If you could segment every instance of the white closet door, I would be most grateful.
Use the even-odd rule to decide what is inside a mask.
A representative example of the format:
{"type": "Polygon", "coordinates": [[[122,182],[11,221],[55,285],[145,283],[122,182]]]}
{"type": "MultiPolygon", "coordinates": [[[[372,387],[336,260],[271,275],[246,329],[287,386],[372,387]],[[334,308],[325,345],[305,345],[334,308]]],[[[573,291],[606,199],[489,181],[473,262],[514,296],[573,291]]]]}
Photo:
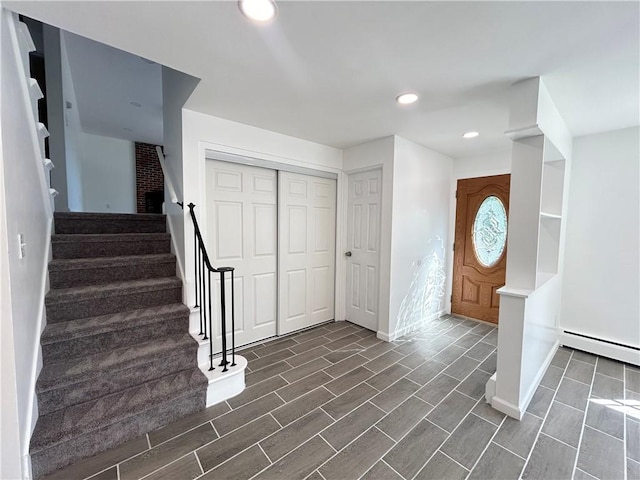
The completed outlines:
{"type": "Polygon", "coordinates": [[[336,196],[336,180],[280,171],[279,179],[279,334],[285,334],[323,322],[334,319],[335,248],[336,196]]]}
{"type": "Polygon", "coordinates": [[[380,217],[381,195],[381,170],[375,170],[349,175],[348,221],[347,244],[348,251],[347,264],[346,319],[361,326],[374,331],[378,331],[379,269],[380,217]]]}
{"type": "MultiPolygon", "coordinates": [[[[214,267],[235,267],[235,295],[236,347],[276,335],[277,289],[277,171],[217,161],[207,161],[206,167],[207,181],[207,249],[214,267]]],[[[217,281],[211,285],[215,288],[216,297],[212,306],[218,320],[220,306],[217,294],[219,290],[219,275],[215,273],[217,281]]],[[[230,323],[230,282],[226,281],[227,317],[230,323]]],[[[217,351],[221,350],[219,324],[217,319],[215,323],[217,351]]],[[[227,323],[227,333],[231,332],[231,325],[227,323]]]]}

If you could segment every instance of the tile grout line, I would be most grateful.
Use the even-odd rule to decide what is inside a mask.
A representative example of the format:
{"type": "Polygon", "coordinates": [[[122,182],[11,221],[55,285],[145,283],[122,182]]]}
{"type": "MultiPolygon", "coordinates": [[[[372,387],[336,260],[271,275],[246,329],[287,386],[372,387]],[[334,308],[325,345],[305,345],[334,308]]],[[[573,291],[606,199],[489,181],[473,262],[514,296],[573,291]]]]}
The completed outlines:
{"type": "MultiPolygon", "coordinates": [[[[437,451],[461,467],[466,471],[468,472],[467,474],[468,476],[471,472],[471,470],[466,467],[444,452],[439,449],[437,451]]],[[[425,463],[425,466],[422,467],[420,471],[422,471],[426,465],[425,463]]]]}
{"type": "Polygon", "coordinates": [[[585,427],[600,433],[606,436],[616,440],[618,441],[622,441],[624,444],[624,439],[619,438],[614,436],[595,427],[590,425],[586,425],[586,423],[585,422],[585,427]]]}
{"type": "Polygon", "coordinates": [[[576,449],[576,447],[567,443],[567,442],[558,439],[544,432],[541,432],[541,436],[542,435],[554,440],[555,441],[573,449],[576,449]]]}
{"type": "MultiPolygon", "coordinates": [[[[492,444],[493,442],[496,446],[501,448],[510,453],[520,458],[526,462],[526,458],[523,457],[523,456],[516,453],[512,451],[506,447],[504,445],[500,444],[494,440],[492,440],[492,444]]],[[[539,427],[542,428],[542,427],[543,426],[539,427]]]]}
{"type": "MultiPolygon", "coordinates": [[[[260,442],[257,442],[257,443],[253,445],[257,446],[265,456],[269,463],[269,466],[273,465],[274,462],[272,461],[270,456],[268,455],[264,449],[260,444],[260,442]]],[[[248,447],[251,448],[253,447],[248,447]]]]}
{"type": "MultiPolygon", "coordinates": [[[[531,458],[533,452],[539,439],[552,406],[554,402],[562,380],[567,369],[570,361],[573,355],[573,350],[572,350],[565,366],[561,377],[556,387],[553,391],[553,396],[544,416],[542,419],[542,423],[540,428],[538,431],[531,448],[528,453],[525,463],[522,468],[519,477],[521,479],[528,465],[531,458]]],[[[558,350],[556,350],[557,355],[558,350]]]]}
{"type": "Polygon", "coordinates": [[[502,420],[501,424],[498,427],[493,434],[480,454],[477,459],[469,470],[469,475],[472,473],[475,468],[482,458],[484,454],[491,444],[498,433],[502,427],[502,426],[506,421],[507,416],[505,416],[502,420]]]}
{"type": "MultiPolygon", "coordinates": [[[[213,422],[214,419],[211,419],[209,423],[210,423],[213,429],[217,436],[217,438],[220,438],[221,436],[220,434],[215,427],[214,423],[213,422]]],[[[198,428],[197,426],[196,428],[198,428]]]]}
{"type": "MultiPolygon", "coordinates": [[[[374,429],[383,434],[385,433],[374,425],[367,429],[359,435],[346,445],[339,450],[336,451],[336,454],[327,459],[327,460],[317,467],[318,472],[321,473],[320,468],[327,464],[336,457],[342,452],[357,441],[362,437],[368,432],[374,429]]],[[[374,461],[374,465],[386,455],[386,454],[398,444],[394,444],[382,454],[378,460],[374,461]]]]}
{"type": "MultiPolygon", "coordinates": [[[[360,404],[338,419],[334,419],[330,414],[325,411],[322,407],[339,396],[335,396],[316,408],[320,409],[332,419],[334,420],[331,424],[322,429],[318,432],[317,432],[309,438],[295,447],[292,451],[283,456],[276,460],[278,461],[283,458],[284,458],[308,442],[316,436],[320,436],[329,446],[331,448],[335,451],[335,448],[321,436],[321,433],[336,424],[336,423],[355,411],[358,408],[364,404],[364,403],[360,404]]],[[[261,442],[257,442],[237,453],[228,459],[227,459],[223,462],[209,470],[212,470],[225,463],[226,463],[239,455],[255,445],[259,444],[261,442]]],[[[266,437],[265,438],[265,439],[270,437],[280,432],[285,428],[286,428],[300,419],[297,419],[292,422],[291,422],[284,427],[282,427],[276,431],[266,437]]],[[[372,426],[366,430],[361,434],[353,440],[343,447],[343,449],[345,448],[349,445],[354,442],[367,431],[374,427],[375,426],[372,426]]],[[[272,412],[268,412],[268,413],[257,418],[261,418],[267,415],[273,416],[274,420],[276,419],[275,418],[272,414],[272,412]]],[[[256,474],[257,475],[268,468],[270,467],[266,467],[256,474]]],[[[328,459],[326,460],[328,461],[335,457],[335,454],[328,459]]],[[[299,418],[302,418],[312,412],[308,412],[308,413],[299,418]]],[[[243,428],[241,427],[247,425],[247,423],[246,422],[245,424],[237,428],[243,428]]],[[[320,386],[316,388],[324,388],[324,385],[320,386]]],[[[236,429],[226,434],[227,435],[238,429],[236,429]]],[[[302,395],[296,398],[300,398],[305,395],[302,395]]],[[[356,385],[357,386],[365,382],[361,382],[360,384],[356,385]]],[[[276,420],[276,421],[279,425],[280,423],[276,420]]],[[[318,469],[321,467],[319,466],[316,468],[318,469]]],[[[254,421],[258,419],[255,419],[251,421],[254,421]]],[[[312,411],[315,410],[314,408],[312,411]]],[[[263,438],[261,441],[264,440],[263,438]]],[[[268,455],[267,458],[269,459],[268,455]]],[[[336,452],[339,453],[339,451],[336,452]]],[[[306,392],[309,393],[311,392],[306,392]]],[[[223,437],[218,437],[221,438],[223,437]]],[[[213,442],[208,442],[211,443],[213,442]]]]}
{"type": "Polygon", "coordinates": [[[205,472],[196,450],[193,451],[193,452],[197,462],[201,470],[201,474],[202,476],[205,472]]]}
{"type": "MultiPolygon", "coordinates": [[[[389,467],[392,471],[399,475],[400,478],[405,478],[395,469],[387,462],[382,458],[379,461],[383,463],[389,467]]],[[[370,470],[374,467],[377,462],[373,464],[370,470]]]]}
{"type": "Polygon", "coordinates": [[[158,468],[155,469],[150,472],[147,473],[140,477],[137,477],[137,480],[142,480],[149,477],[150,476],[159,471],[164,469],[173,464],[176,463],[190,455],[191,453],[195,453],[195,450],[192,450],[188,452],[175,459],[168,463],[164,464],[158,468]]]}
{"type": "MultiPolygon", "coordinates": [[[[575,476],[575,473],[580,455],[581,446],[586,424],[587,414],[590,407],[589,399],[590,399],[596,372],[597,368],[598,358],[596,355],[596,362],[593,366],[593,371],[591,380],[591,384],[589,386],[589,392],[587,398],[587,403],[582,419],[582,424],[579,437],[578,443],[576,447],[577,451],[571,475],[572,475],[572,480],[575,476]]],[[[623,444],[624,447],[624,441],[623,444]]]]}
{"type": "Polygon", "coordinates": [[[582,410],[571,405],[565,403],[559,400],[554,400],[558,403],[573,410],[577,411],[581,413],[586,414],[587,407],[586,406],[584,410],[582,410]]]}
{"type": "MultiPolygon", "coordinates": [[[[274,411],[271,411],[267,414],[269,415],[273,418],[276,423],[280,426],[280,429],[284,428],[284,427],[275,417],[272,412],[274,411]]],[[[296,422],[294,421],[295,422],[290,422],[292,423],[296,422]]],[[[310,411],[309,413],[311,413],[310,411]]],[[[274,433],[276,433],[275,431],[274,433]]]]}
{"type": "MultiPolygon", "coordinates": [[[[430,420],[426,417],[432,412],[447,398],[454,392],[458,393],[464,396],[467,396],[454,389],[434,406],[435,407],[416,423],[412,429],[404,435],[402,437],[398,442],[398,443],[407,436],[420,421],[425,420],[447,433],[447,437],[442,441],[438,447],[429,457],[419,470],[412,478],[414,478],[435,455],[448,440],[455,431],[473,411],[482,400],[482,397],[479,401],[474,399],[475,403],[471,408],[455,426],[450,432],[430,420]]],[[[477,368],[472,370],[460,383],[468,378],[477,368]]],[[[477,418],[482,418],[478,416],[474,414],[477,418]]],[[[493,426],[495,425],[487,421],[489,423],[493,426]]]]}

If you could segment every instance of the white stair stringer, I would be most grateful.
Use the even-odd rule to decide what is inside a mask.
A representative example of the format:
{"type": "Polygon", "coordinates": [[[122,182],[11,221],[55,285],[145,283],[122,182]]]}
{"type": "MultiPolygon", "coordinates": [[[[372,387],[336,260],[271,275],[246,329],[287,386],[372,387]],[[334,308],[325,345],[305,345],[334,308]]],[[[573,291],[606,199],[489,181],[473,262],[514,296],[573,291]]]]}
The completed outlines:
{"type": "Polygon", "coordinates": [[[37,49],[28,28],[24,22],[18,21],[16,24],[19,44],[21,61],[26,77],[30,79],[30,67],[29,54],[37,49]]]}

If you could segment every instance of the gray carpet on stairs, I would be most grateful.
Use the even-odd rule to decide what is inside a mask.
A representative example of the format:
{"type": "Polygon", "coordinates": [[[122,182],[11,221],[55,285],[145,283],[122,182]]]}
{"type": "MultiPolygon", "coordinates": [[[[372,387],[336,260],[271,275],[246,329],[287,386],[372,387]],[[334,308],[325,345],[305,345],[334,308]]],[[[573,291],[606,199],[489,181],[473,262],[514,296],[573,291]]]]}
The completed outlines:
{"type": "Polygon", "coordinates": [[[182,283],[175,275],[175,258],[170,252],[170,238],[166,231],[165,215],[132,215],[81,213],[56,213],[54,217],[55,233],[52,237],[53,260],[49,267],[51,289],[45,300],[48,323],[41,337],[44,364],[37,383],[39,417],[31,441],[30,452],[34,477],[38,478],[85,457],[93,455],[205,407],[207,379],[197,367],[197,344],[188,333],[189,309],[182,304],[182,283]]]}

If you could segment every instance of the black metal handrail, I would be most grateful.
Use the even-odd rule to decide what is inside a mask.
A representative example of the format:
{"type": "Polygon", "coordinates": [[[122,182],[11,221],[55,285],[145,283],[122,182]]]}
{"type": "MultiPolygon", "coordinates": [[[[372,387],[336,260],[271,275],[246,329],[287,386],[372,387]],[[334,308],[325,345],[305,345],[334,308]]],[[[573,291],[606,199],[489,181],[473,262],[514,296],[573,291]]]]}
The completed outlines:
{"type": "Polygon", "coordinates": [[[212,266],[202,237],[194,211],[195,204],[189,202],[188,206],[194,229],[194,252],[195,284],[196,288],[195,295],[195,307],[199,307],[200,319],[200,330],[199,334],[203,336],[203,340],[209,340],[209,355],[210,371],[214,370],[213,324],[211,284],[211,273],[220,273],[220,319],[222,346],[221,359],[219,366],[223,367],[223,372],[228,371],[228,366],[235,366],[235,336],[234,267],[222,267],[216,268],[212,266]],[[226,301],[225,282],[227,273],[230,273],[231,289],[231,362],[228,361],[228,356],[226,323],[226,301]]]}

